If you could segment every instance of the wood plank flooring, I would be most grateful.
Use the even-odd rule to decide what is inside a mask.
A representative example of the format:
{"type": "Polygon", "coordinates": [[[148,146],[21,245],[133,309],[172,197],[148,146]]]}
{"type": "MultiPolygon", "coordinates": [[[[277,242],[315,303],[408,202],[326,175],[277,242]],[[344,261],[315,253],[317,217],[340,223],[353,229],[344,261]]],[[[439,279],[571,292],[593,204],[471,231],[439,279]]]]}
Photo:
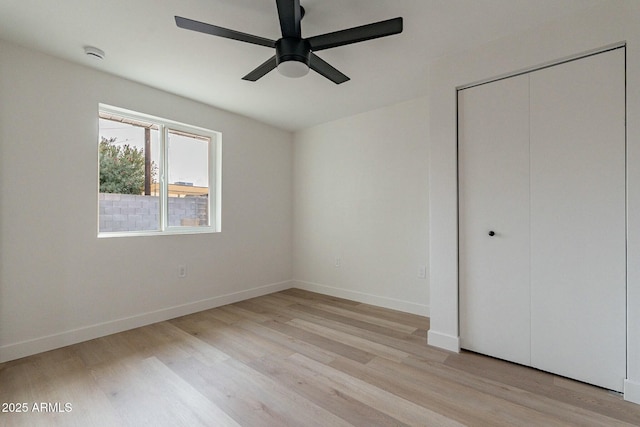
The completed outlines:
{"type": "Polygon", "coordinates": [[[619,395],[557,376],[467,352],[456,354],[426,346],[427,318],[299,290],[292,289],[40,354],[0,365],[0,402],[7,411],[9,404],[27,403],[27,413],[0,412],[0,426],[106,426],[110,427],[131,426],[408,426],[609,426],[640,425],[640,406],[623,401],[619,395]]]}

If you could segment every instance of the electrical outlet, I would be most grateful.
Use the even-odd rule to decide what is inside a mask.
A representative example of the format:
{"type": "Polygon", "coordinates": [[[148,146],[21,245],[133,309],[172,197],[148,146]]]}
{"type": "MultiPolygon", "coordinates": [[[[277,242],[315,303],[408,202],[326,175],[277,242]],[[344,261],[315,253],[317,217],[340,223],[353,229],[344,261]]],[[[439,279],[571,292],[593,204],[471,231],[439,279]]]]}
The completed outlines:
{"type": "Polygon", "coordinates": [[[187,269],[186,265],[182,264],[181,264],[179,265],[178,266],[178,277],[181,278],[185,278],[187,275],[187,269]]]}
{"type": "Polygon", "coordinates": [[[418,271],[418,278],[423,279],[427,278],[426,277],[427,272],[426,271],[426,267],[421,265],[418,271]]]}
{"type": "Polygon", "coordinates": [[[334,266],[337,268],[339,268],[341,265],[341,259],[340,257],[336,257],[335,260],[334,266]]]}

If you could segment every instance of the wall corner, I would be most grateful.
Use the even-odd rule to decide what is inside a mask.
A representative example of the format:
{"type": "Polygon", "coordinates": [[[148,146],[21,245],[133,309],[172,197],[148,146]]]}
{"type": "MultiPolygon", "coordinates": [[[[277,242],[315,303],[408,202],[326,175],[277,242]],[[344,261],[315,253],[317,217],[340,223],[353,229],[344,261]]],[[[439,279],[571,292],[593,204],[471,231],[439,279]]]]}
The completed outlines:
{"type": "Polygon", "coordinates": [[[444,349],[450,351],[458,353],[460,352],[460,341],[459,337],[445,334],[430,329],[427,334],[427,343],[432,346],[444,349]]]}

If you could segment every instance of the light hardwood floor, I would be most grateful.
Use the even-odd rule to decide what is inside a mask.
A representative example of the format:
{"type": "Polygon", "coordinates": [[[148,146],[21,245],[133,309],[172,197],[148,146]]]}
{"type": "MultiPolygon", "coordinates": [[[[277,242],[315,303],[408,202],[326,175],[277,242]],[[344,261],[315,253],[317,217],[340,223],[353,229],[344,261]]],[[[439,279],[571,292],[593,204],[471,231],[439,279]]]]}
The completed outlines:
{"type": "Polygon", "coordinates": [[[78,344],[0,365],[0,403],[28,403],[28,413],[0,413],[0,426],[136,426],[350,426],[441,426],[458,425],[497,426],[559,425],[586,426],[640,425],[640,406],[623,401],[620,396],[597,388],[513,364],[470,353],[454,354],[427,346],[425,337],[429,324],[427,318],[293,289],[78,344]],[[55,412],[34,412],[33,404],[52,403],[44,409],[55,412]]]}

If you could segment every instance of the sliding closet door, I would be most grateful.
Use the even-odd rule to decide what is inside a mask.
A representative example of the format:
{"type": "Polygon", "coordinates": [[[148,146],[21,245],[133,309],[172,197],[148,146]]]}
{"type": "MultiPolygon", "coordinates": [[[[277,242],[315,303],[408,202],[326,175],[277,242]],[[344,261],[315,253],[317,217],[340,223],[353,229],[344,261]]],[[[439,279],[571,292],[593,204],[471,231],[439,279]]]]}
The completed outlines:
{"type": "Polygon", "coordinates": [[[521,76],[463,90],[458,92],[459,118],[459,231],[460,319],[461,343],[463,348],[528,365],[530,361],[529,336],[530,325],[529,250],[529,76],[521,76]]]}
{"type": "Polygon", "coordinates": [[[624,49],[619,49],[534,72],[530,74],[531,97],[531,357],[533,366],[621,392],[626,374],[626,332],[625,165],[625,78],[624,49]]]}

